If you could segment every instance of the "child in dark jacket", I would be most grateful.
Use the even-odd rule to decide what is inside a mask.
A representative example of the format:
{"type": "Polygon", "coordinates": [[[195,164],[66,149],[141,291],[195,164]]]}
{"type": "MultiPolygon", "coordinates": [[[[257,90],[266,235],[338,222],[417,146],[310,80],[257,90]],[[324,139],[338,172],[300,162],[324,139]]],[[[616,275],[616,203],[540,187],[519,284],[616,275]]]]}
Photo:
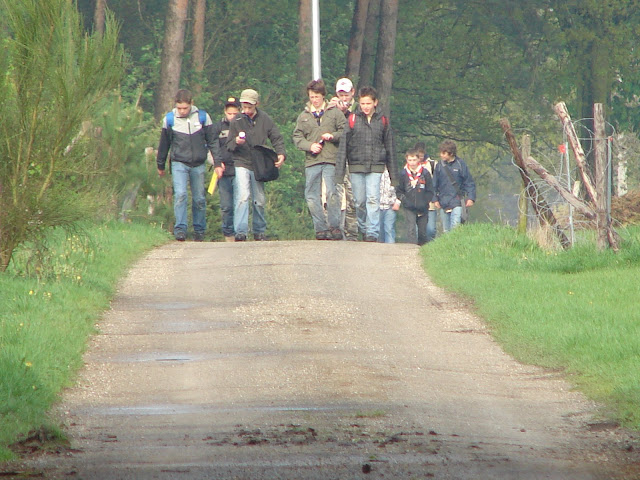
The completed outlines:
{"type": "Polygon", "coordinates": [[[399,210],[401,203],[404,208],[407,228],[407,239],[409,243],[415,243],[422,245],[427,242],[427,231],[429,204],[433,197],[434,193],[431,174],[422,164],[422,159],[418,152],[412,149],[406,152],[405,156],[406,164],[400,175],[396,192],[397,200],[393,207],[395,211],[399,210]]]}

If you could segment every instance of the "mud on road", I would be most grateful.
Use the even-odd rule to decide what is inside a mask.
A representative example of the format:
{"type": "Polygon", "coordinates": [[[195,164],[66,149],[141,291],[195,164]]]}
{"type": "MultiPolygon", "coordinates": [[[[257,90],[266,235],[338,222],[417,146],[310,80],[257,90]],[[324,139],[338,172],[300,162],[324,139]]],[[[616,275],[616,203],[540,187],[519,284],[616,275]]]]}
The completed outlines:
{"type": "Polygon", "coordinates": [[[108,479],[363,479],[388,478],[489,479],[639,479],[637,441],[632,434],[598,419],[597,408],[578,393],[557,373],[519,364],[500,350],[482,323],[462,300],[434,286],[421,269],[417,246],[345,242],[250,242],[246,243],[174,243],[153,251],[130,271],[90,346],[77,386],[66,392],[57,413],[70,436],[72,448],[32,459],[21,468],[43,478],[108,479]]]}

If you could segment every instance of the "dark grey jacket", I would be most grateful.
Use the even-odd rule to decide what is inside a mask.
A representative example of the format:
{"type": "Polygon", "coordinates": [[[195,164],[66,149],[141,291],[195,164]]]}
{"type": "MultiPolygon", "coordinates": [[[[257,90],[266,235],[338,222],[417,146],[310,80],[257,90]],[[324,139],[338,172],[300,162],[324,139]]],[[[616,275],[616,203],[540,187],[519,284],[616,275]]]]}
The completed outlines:
{"type": "Polygon", "coordinates": [[[213,125],[213,134],[218,140],[219,150],[218,155],[215,156],[214,165],[216,167],[220,167],[223,162],[225,166],[223,176],[235,176],[235,168],[232,153],[225,147],[228,139],[230,124],[224,116],[222,119],[213,125]]]}
{"type": "Polygon", "coordinates": [[[269,115],[263,111],[258,109],[256,114],[253,119],[242,113],[238,114],[230,124],[229,132],[226,147],[232,154],[235,167],[242,167],[253,171],[251,148],[256,145],[261,145],[268,146],[267,140],[269,140],[277,154],[286,155],[284,143],[284,139],[278,128],[269,115]],[[241,130],[246,133],[246,142],[241,145],[237,145],[235,140],[241,130]]]}
{"type": "Polygon", "coordinates": [[[386,166],[389,172],[391,184],[396,187],[398,180],[395,146],[392,128],[379,112],[374,112],[370,123],[358,105],[352,128],[349,121],[349,115],[341,139],[336,160],[336,171],[335,175],[336,183],[343,184],[345,171],[348,163],[350,173],[383,173],[386,166]]]}

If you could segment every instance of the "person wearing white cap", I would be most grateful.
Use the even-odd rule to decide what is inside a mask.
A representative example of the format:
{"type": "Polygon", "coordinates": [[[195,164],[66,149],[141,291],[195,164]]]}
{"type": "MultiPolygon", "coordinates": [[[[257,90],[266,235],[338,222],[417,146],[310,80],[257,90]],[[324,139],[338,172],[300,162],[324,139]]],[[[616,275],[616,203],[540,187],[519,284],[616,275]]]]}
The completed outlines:
{"type": "MultiPolygon", "coordinates": [[[[344,208],[343,229],[346,240],[355,241],[358,237],[358,224],[355,209],[355,203],[352,191],[348,168],[348,166],[343,184],[337,184],[336,189],[338,193],[343,200],[344,208]]],[[[337,80],[336,85],[336,95],[329,101],[329,106],[334,106],[342,111],[346,118],[351,113],[356,110],[357,104],[354,99],[355,93],[355,89],[352,82],[349,78],[344,77],[337,80]]]]}
{"type": "Polygon", "coordinates": [[[248,234],[249,212],[249,200],[253,198],[253,217],[252,228],[255,241],[266,241],[266,221],[264,211],[266,200],[263,182],[257,181],[254,176],[252,160],[252,148],[259,145],[266,146],[269,139],[277,155],[276,167],[281,168],[286,158],[284,139],[275,123],[267,113],[258,108],[259,102],[259,93],[252,89],[246,89],[241,92],[240,99],[242,113],[238,114],[230,124],[226,147],[232,154],[236,173],[234,183],[234,219],[235,241],[246,241],[248,234]]]}

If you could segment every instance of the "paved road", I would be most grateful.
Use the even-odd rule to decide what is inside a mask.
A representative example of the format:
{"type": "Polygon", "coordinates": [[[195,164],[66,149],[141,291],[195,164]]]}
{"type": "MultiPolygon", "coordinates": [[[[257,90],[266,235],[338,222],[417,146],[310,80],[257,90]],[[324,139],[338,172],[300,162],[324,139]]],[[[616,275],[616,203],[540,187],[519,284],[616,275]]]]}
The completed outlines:
{"type": "Polygon", "coordinates": [[[176,243],[155,250],[136,265],[122,284],[110,310],[99,324],[100,333],[91,343],[79,384],[67,392],[59,412],[72,438],[72,451],[33,460],[31,467],[48,478],[105,479],[359,479],[363,478],[514,479],[599,479],[630,478],[632,454],[624,449],[630,438],[616,428],[596,421],[595,408],[556,374],[519,364],[503,353],[465,303],[433,285],[421,269],[416,246],[317,241],[309,242],[176,243]]]}

